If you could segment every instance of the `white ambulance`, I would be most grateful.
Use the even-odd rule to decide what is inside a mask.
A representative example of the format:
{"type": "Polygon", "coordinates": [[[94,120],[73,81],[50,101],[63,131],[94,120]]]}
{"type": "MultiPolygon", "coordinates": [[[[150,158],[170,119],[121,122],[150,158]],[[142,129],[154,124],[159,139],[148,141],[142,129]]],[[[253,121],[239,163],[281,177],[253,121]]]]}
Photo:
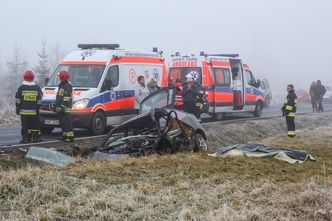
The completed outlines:
{"type": "MultiPolygon", "coordinates": [[[[199,56],[192,55],[190,56],[182,56],[177,52],[169,64],[168,73],[170,83],[184,84],[186,79],[187,74],[193,75],[197,84],[203,88],[207,95],[207,104],[202,111],[210,115],[217,120],[222,119],[224,115],[228,113],[247,112],[253,113],[255,117],[261,116],[264,99],[264,93],[260,88],[259,90],[260,81],[256,80],[248,65],[244,64],[237,54],[206,54],[202,51],[199,56]]],[[[177,96],[177,104],[182,105],[181,96],[177,96]]]]}
{"type": "Polygon", "coordinates": [[[87,128],[95,135],[103,133],[106,126],[119,124],[125,120],[136,114],[135,105],[135,93],[138,88],[137,76],[145,76],[146,85],[152,78],[157,80],[160,87],[166,86],[167,82],[167,73],[165,63],[161,53],[155,47],[152,52],[128,51],[120,49],[118,44],[80,44],[78,49],[68,54],[58,66],[53,74],[47,81],[43,90],[42,106],[40,112],[41,130],[43,134],[51,133],[54,128],[60,126],[58,116],[53,112],[59,81],[57,75],[59,71],[65,70],[69,72],[70,76],[70,81],[73,86],[73,98],[72,119],[74,128],[87,128]]]}

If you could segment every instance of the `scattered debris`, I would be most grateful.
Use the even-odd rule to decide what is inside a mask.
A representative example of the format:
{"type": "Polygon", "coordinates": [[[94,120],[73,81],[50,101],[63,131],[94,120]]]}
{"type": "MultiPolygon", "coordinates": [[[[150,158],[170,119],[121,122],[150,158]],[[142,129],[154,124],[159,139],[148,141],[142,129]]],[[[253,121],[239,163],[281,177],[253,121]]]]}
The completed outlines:
{"type": "Polygon", "coordinates": [[[236,144],[236,145],[225,147],[219,148],[216,153],[209,155],[212,156],[240,156],[255,157],[260,158],[267,157],[274,158],[280,160],[285,161],[292,164],[297,163],[303,163],[308,160],[314,161],[316,159],[311,155],[304,151],[302,151],[276,147],[268,147],[264,145],[258,144],[236,144]]]}
{"type": "Polygon", "coordinates": [[[62,153],[57,151],[53,149],[40,147],[31,147],[27,153],[26,156],[27,159],[31,159],[41,161],[58,166],[66,166],[69,162],[73,160],[74,158],[62,153]]]}
{"type": "Polygon", "coordinates": [[[104,153],[97,151],[95,152],[94,152],[88,155],[87,159],[91,160],[104,159],[109,159],[116,160],[128,157],[130,155],[126,154],[110,154],[104,153]]]}

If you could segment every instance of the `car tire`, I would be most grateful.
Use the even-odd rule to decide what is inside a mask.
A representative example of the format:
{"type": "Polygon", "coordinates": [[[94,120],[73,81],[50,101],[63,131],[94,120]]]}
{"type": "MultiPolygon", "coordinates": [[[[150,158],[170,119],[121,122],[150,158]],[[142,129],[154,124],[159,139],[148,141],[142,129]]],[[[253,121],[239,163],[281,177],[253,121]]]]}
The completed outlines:
{"type": "Polygon", "coordinates": [[[207,152],[209,150],[208,145],[206,141],[206,138],[200,133],[196,133],[194,137],[195,143],[196,145],[194,151],[197,152],[207,152]]]}
{"type": "Polygon", "coordinates": [[[253,112],[254,117],[260,117],[262,113],[263,107],[263,106],[261,102],[258,102],[255,107],[254,114],[253,112]]]}
{"type": "Polygon", "coordinates": [[[101,112],[96,112],[93,116],[90,124],[89,131],[94,135],[100,135],[104,133],[105,132],[106,124],[106,119],[105,115],[101,112]]]}
{"type": "Polygon", "coordinates": [[[41,127],[40,130],[42,135],[49,135],[53,133],[51,132],[55,129],[52,127],[41,127]]]}
{"type": "Polygon", "coordinates": [[[219,121],[223,120],[225,116],[225,114],[223,113],[214,113],[212,117],[213,117],[214,120],[219,121]]]}

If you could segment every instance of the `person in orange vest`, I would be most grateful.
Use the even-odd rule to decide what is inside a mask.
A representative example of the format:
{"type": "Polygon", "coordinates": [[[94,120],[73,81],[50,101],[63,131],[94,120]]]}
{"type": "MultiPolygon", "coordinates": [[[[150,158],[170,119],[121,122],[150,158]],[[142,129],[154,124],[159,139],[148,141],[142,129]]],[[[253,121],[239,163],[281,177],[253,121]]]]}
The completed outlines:
{"type": "Polygon", "coordinates": [[[22,140],[19,142],[22,143],[37,142],[41,141],[41,137],[39,117],[39,111],[41,104],[41,100],[43,95],[41,90],[39,86],[34,82],[34,74],[31,70],[27,70],[23,76],[24,80],[22,85],[18,89],[15,96],[16,100],[16,113],[21,116],[21,126],[22,126],[21,130],[22,140]]]}

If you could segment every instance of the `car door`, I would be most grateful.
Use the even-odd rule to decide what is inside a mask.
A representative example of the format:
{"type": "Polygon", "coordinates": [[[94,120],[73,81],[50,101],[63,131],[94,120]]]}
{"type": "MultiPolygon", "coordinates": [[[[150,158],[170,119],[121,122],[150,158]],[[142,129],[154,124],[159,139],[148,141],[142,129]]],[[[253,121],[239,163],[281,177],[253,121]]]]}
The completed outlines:
{"type": "Polygon", "coordinates": [[[255,92],[256,92],[257,88],[257,84],[255,79],[251,71],[246,69],[245,72],[245,76],[246,80],[245,84],[246,90],[246,101],[245,105],[255,107],[256,103],[256,98],[257,96],[255,92]]]}
{"type": "Polygon", "coordinates": [[[150,94],[150,95],[143,99],[143,100],[140,105],[140,113],[144,113],[150,111],[151,109],[162,108],[174,108],[175,103],[176,87],[166,87],[168,88],[163,88],[150,94]]]}

